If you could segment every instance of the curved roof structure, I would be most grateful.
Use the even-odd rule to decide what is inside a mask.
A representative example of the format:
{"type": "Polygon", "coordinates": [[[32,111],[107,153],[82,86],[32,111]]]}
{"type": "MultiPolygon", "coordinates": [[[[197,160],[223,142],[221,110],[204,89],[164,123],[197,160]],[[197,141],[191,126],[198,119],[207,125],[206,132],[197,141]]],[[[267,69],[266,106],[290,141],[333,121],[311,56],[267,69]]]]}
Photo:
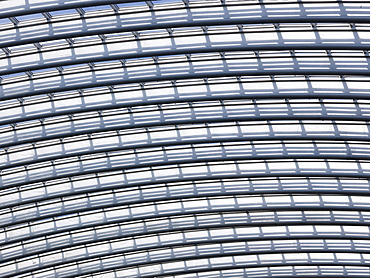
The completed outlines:
{"type": "Polygon", "coordinates": [[[370,195],[369,132],[370,110],[370,3],[363,0],[174,0],[152,1],[118,0],[28,0],[0,1],[0,184],[0,276],[21,278],[74,277],[182,277],[370,277],[370,195]]]}

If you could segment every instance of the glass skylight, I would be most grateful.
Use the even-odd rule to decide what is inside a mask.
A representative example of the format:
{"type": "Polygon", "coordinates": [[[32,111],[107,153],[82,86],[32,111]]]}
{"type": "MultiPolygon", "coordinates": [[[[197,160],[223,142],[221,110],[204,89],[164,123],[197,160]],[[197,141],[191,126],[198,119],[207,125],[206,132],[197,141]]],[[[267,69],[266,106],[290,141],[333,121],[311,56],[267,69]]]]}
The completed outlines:
{"type": "Polygon", "coordinates": [[[246,1],[168,0],[160,1],[78,0],[8,0],[0,2],[0,260],[0,277],[31,278],[64,277],[174,277],[178,278],[245,277],[370,277],[369,231],[370,211],[370,129],[370,57],[370,3],[360,0],[339,1],[277,0],[246,1]]]}

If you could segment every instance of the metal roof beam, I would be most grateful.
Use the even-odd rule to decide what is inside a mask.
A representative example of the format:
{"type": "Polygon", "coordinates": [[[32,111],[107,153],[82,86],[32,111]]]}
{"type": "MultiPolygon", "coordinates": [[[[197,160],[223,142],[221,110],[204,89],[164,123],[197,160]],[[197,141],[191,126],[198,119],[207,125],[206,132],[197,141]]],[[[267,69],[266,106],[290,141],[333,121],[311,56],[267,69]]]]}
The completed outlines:
{"type": "MultiPolygon", "coordinates": [[[[370,208],[367,206],[341,206],[339,207],[335,205],[329,206],[330,205],[307,206],[262,206],[254,207],[256,206],[246,207],[242,209],[238,208],[229,208],[228,211],[231,212],[235,212],[239,211],[241,212],[248,211],[248,212],[261,211],[320,211],[324,210],[329,211],[334,211],[338,210],[343,211],[362,211],[369,212],[370,208]]],[[[90,212],[99,211],[99,210],[117,207],[117,206],[128,207],[133,204],[126,203],[120,204],[112,203],[112,204],[93,207],[83,208],[84,209],[79,208],[74,210],[65,211],[58,213],[49,214],[44,216],[40,216],[27,219],[15,220],[8,224],[4,224],[0,225],[0,229],[3,228],[7,228],[24,224],[32,225],[31,223],[38,221],[46,221],[48,218],[51,221],[55,221],[54,218],[73,214],[76,216],[83,212],[90,212]]],[[[191,212],[184,212],[167,213],[159,214],[156,212],[151,215],[147,215],[143,217],[134,217],[126,219],[121,222],[126,222],[140,220],[151,219],[166,216],[187,215],[191,212]]],[[[224,211],[223,209],[210,209],[206,210],[195,211],[197,213],[206,213],[210,212],[216,213],[224,211]]],[[[145,202],[141,201],[137,202],[144,206],[151,203],[156,201],[149,200],[145,202]]],[[[309,172],[307,176],[311,176],[309,172]]],[[[169,199],[173,201],[177,199],[169,199]]],[[[200,198],[205,199],[206,197],[200,198]]],[[[190,213],[195,213],[193,211],[190,213]]]]}
{"type": "Polygon", "coordinates": [[[370,122],[370,116],[347,116],[325,115],[288,115],[284,116],[256,116],[234,117],[221,117],[206,119],[192,119],[178,120],[158,122],[158,121],[136,124],[117,125],[113,127],[97,128],[89,129],[73,132],[68,132],[35,138],[29,138],[12,142],[0,144],[0,148],[7,148],[24,144],[40,142],[53,139],[57,139],[71,137],[88,134],[122,130],[150,127],[169,126],[185,124],[221,123],[230,122],[262,121],[293,120],[306,120],[349,121],[364,122],[363,125],[367,125],[367,122],[370,122]]]}
{"type": "MultiPolygon", "coordinates": [[[[121,254],[130,255],[130,253],[147,252],[154,250],[169,250],[174,248],[194,246],[203,246],[228,243],[240,243],[248,241],[249,243],[249,238],[229,238],[225,239],[213,239],[206,241],[202,240],[187,242],[179,242],[148,247],[134,248],[130,250],[112,252],[105,255],[99,255],[91,256],[87,259],[92,259],[114,255],[121,254]]],[[[364,248],[354,249],[293,249],[289,250],[289,248],[274,250],[276,249],[253,251],[245,251],[245,255],[275,254],[286,253],[286,254],[293,253],[357,253],[370,254],[370,250],[364,248]]],[[[56,247],[45,250],[42,252],[35,251],[22,255],[15,256],[11,258],[1,261],[1,265],[13,261],[29,257],[33,255],[37,255],[40,257],[46,253],[66,249],[65,252],[71,252],[70,248],[81,246],[81,249],[91,247],[87,244],[110,242],[117,239],[125,239],[125,237],[120,236],[116,236],[105,240],[99,239],[100,240],[86,241],[79,243],[71,244],[64,247],[56,247]]],[[[291,241],[289,236],[282,240],[291,241]]],[[[260,241],[268,241],[263,237],[261,237],[260,241]]],[[[83,258],[73,261],[73,263],[85,259],[83,258]]],[[[275,226],[283,226],[280,222],[275,226]]],[[[250,227],[247,225],[243,225],[243,227],[250,227]]],[[[258,242],[258,240],[251,240],[254,242],[258,242]]],[[[286,225],[290,226],[289,221],[286,225]]],[[[64,263],[70,263],[70,260],[64,263]]],[[[131,239],[131,237],[127,237],[127,239],[131,239]]],[[[271,241],[274,241],[273,236],[271,241]]],[[[264,227],[267,225],[261,225],[264,227]]],[[[315,238],[316,241],[319,238],[315,238]]],[[[158,235],[157,233],[153,235],[158,235]]],[[[228,255],[227,253],[223,255],[228,255]]]]}
{"type": "MultiPolygon", "coordinates": [[[[313,249],[308,250],[291,250],[287,251],[283,250],[269,252],[263,251],[255,251],[251,252],[247,251],[243,251],[226,253],[208,254],[204,255],[188,256],[184,255],[174,258],[167,258],[165,259],[161,258],[160,260],[152,259],[152,261],[133,263],[125,263],[124,268],[140,267],[142,266],[159,264],[184,260],[184,261],[189,260],[208,258],[215,258],[235,256],[242,256],[268,254],[274,254],[278,253],[283,254],[310,253],[361,253],[348,250],[337,250],[313,249]]],[[[103,255],[92,255],[87,258],[83,258],[63,261],[55,263],[32,268],[22,271],[17,271],[17,275],[20,275],[28,273],[32,271],[33,273],[39,270],[49,270],[49,268],[57,268],[65,265],[69,266],[70,264],[82,262],[86,260],[97,260],[106,257],[123,254],[124,252],[120,251],[116,252],[106,253],[103,255]]],[[[318,262],[312,263],[308,261],[306,265],[302,263],[297,264],[303,266],[320,265],[337,265],[344,266],[348,265],[368,267],[368,264],[364,262],[360,263],[347,262],[345,263],[338,263],[334,262],[330,263],[327,262],[328,258],[322,261],[324,262],[318,262]]],[[[282,262],[277,263],[269,263],[268,266],[281,266],[282,262]]],[[[253,265],[253,267],[262,267],[266,264],[262,263],[261,264],[253,265]]],[[[10,275],[6,275],[2,278],[10,278],[15,276],[10,275]]],[[[97,273],[98,271],[94,270],[93,272],[89,271],[88,273],[97,273]]],[[[364,254],[369,254],[370,252],[366,251],[363,251],[364,254]]],[[[157,275],[149,277],[161,277],[157,275]]],[[[139,277],[147,277],[145,274],[139,277]]],[[[86,275],[86,273],[82,273],[79,275],[86,275]]],[[[148,253],[152,249],[147,249],[148,253]]],[[[211,267],[212,271],[214,271],[214,267],[211,267]]],[[[290,264],[288,263],[283,265],[285,266],[290,264]]],[[[166,272],[162,275],[168,275],[166,272]]],[[[191,272],[194,272],[193,267],[191,272]]],[[[291,265],[297,265],[296,263],[291,265]]],[[[78,277],[77,275],[72,277],[78,277]]]]}
{"type": "Polygon", "coordinates": [[[366,70],[297,70],[293,69],[291,70],[268,70],[270,71],[262,70],[238,71],[233,71],[215,72],[205,73],[174,75],[155,76],[124,79],[110,81],[92,82],[84,84],[57,87],[22,93],[1,96],[0,101],[33,96],[42,95],[59,92],[80,90],[90,88],[104,87],[127,84],[164,81],[179,80],[198,79],[243,76],[264,76],[287,75],[295,75],[310,76],[314,75],[331,76],[370,76],[370,71],[366,70]]]}
{"type": "Polygon", "coordinates": [[[273,45],[253,45],[218,47],[217,46],[197,48],[183,49],[171,49],[163,51],[148,51],[135,53],[119,54],[106,56],[102,55],[102,56],[56,62],[22,67],[0,71],[0,75],[6,75],[28,71],[32,71],[67,66],[78,65],[90,63],[99,62],[140,58],[159,57],[165,57],[175,55],[187,54],[214,53],[220,52],[225,53],[243,51],[267,51],[298,50],[360,50],[365,51],[369,49],[369,45],[357,44],[351,44],[346,45],[344,44],[319,44],[309,45],[305,44],[273,45]]]}
{"type": "Polygon", "coordinates": [[[56,11],[72,9],[80,8],[84,8],[92,6],[98,6],[110,4],[117,4],[126,3],[141,2],[141,0],[108,0],[110,1],[104,0],[94,0],[92,1],[76,1],[76,3],[65,3],[58,5],[47,5],[42,7],[20,10],[10,11],[12,12],[6,12],[0,13],[0,19],[19,16],[23,16],[32,14],[36,14],[56,11]]]}
{"type": "Polygon", "coordinates": [[[149,30],[175,28],[197,27],[206,26],[235,25],[277,23],[340,23],[370,23],[370,17],[358,16],[343,16],[309,17],[301,16],[299,17],[277,17],[255,18],[224,19],[222,20],[205,20],[193,21],[179,22],[163,23],[133,26],[121,27],[121,25],[113,26],[109,28],[87,31],[72,32],[63,34],[47,36],[42,36],[34,38],[24,39],[0,43],[0,48],[12,47],[26,44],[39,43],[47,41],[57,40],[69,38],[91,36],[96,35],[116,33],[147,31],[149,30]]]}
{"type": "Polygon", "coordinates": [[[284,144],[295,144],[300,141],[306,141],[310,140],[315,142],[300,142],[300,144],[312,144],[324,141],[328,141],[333,144],[341,144],[344,142],[352,141],[363,142],[370,142],[370,138],[367,137],[361,138],[354,136],[342,137],[344,136],[285,136],[263,137],[257,136],[259,137],[220,137],[212,139],[200,139],[194,140],[174,141],[155,143],[149,143],[123,146],[77,152],[70,154],[55,155],[37,159],[33,159],[30,161],[26,161],[0,166],[0,171],[12,168],[25,166],[44,162],[81,156],[103,153],[108,153],[118,151],[162,147],[178,146],[200,144],[218,143],[245,142],[254,145],[256,141],[284,141],[284,144]],[[288,142],[293,141],[295,142],[288,142]]]}
{"type": "MultiPolygon", "coordinates": [[[[120,220],[98,223],[70,228],[63,229],[58,232],[53,231],[41,233],[36,235],[32,234],[12,240],[4,240],[0,245],[1,246],[11,245],[28,241],[35,241],[38,237],[42,240],[46,239],[51,236],[54,238],[59,234],[63,238],[66,234],[71,235],[79,231],[82,233],[88,229],[94,228],[95,231],[100,228],[104,229],[105,226],[122,225],[127,222],[128,224],[139,221],[149,222],[158,219],[162,219],[171,220],[173,216],[177,219],[185,216],[193,216],[209,214],[215,214],[215,212],[210,211],[202,211],[200,212],[168,216],[168,215],[145,219],[135,219],[131,221],[120,220]]],[[[219,223],[212,225],[207,224],[203,226],[199,225],[197,226],[191,225],[182,227],[170,228],[165,228],[154,230],[138,232],[124,236],[120,235],[102,238],[101,241],[120,239],[124,237],[133,239],[138,238],[154,236],[162,234],[170,234],[172,233],[211,230],[215,230],[227,228],[234,228],[255,227],[250,223],[243,223],[223,224],[219,223]]],[[[352,240],[369,241],[369,236],[340,235],[329,234],[325,235],[319,234],[321,235],[315,235],[283,236],[265,236],[249,237],[245,239],[249,241],[290,240],[313,240],[317,239],[346,240],[352,240]]],[[[290,221],[290,226],[334,225],[339,225],[332,221],[321,221],[313,222],[309,221],[295,222],[290,221]]],[[[282,226],[286,226],[285,221],[275,222],[256,222],[255,226],[260,226],[262,225],[266,227],[282,226]]],[[[239,211],[232,211],[226,210],[216,212],[217,214],[239,212],[239,211]]],[[[351,221],[347,226],[363,226],[357,222],[351,221]]],[[[71,246],[69,240],[66,245],[71,246]]],[[[83,244],[84,243],[79,241],[78,245],[83,244]]],[[[299,212],[303,210],[295,210],[299,212]]],[[[247,212],[243,210],[242,212],[247,212]]]]}
{"type": "Polygon", "coordinates": [[[6,120],[0,121],[0,126],[5,125],[9,125],[28,121],[51,118],[56,116],[71,115],[89,112],[111,110],[125,108],[129,108],[141,106],[149,106],[153,105],[181,103],[195,102],[216,101],[239,100],[251,99],[256,100],[264,100],[268,99],[275,100],[290,99],[288,100],[305,99],[333,99],[337,100],[338,98],[343,99],[370,100],[370,94],[358,94],[354,93],[348,94],[341,94],[341,95],[329,93],[308,93],[304,94],[302,93],[298,94],[290,93],[280,93],[278,94],[254,94],[232,95],[223,95],[200,97],[194,97],[172,98],[148,101],[129,102],[120,104],[87,107],[70,110],[65,110],[58,112],[52,112],[33,115],[20,118],[6,120]]]}

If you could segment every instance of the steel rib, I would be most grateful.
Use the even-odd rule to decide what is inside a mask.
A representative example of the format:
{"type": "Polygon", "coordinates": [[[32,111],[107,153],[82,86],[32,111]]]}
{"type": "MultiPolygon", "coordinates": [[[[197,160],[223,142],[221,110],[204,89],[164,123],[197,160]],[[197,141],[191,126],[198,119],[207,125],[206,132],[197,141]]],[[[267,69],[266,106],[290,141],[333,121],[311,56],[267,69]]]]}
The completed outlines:
{"type": "Polygon", "coordinates": [[[114,28],[110,28],[87,31],[82,31],[62,34],[58,35],[44,36],[34,38],[10,41],[11,42],[0,43],[0,48],[7,48],[22,45],[69,38],[91,36],[96,35],[139,31],[148,30],[162,29],[191,27],[210,26],[250,24],[282,23],[370,23],[370,18],[365,16],[343,16],[339,17],[335,15],[331,16],[322,17],[318,16],[284,17],[249,18],[228,19],[216,20],[204,20],[192,21],[176,22],[141,25],[137,25],[125,27],[114,26],[114,28]]]}

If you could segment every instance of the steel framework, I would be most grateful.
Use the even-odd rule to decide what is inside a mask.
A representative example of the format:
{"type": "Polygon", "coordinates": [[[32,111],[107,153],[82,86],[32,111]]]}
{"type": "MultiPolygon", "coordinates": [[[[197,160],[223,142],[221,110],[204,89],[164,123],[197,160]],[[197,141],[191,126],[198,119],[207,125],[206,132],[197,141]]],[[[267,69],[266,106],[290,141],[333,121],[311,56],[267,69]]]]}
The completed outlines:
{"type": "Polygon", "coordinates": [[[0,5],[0,277],[74,277],[174,277],[178,278],[247,277],[370,277],[370,129],[370,2],[359,0],[174,0],[152,1],[126,0],[83,1],[71,0],[4,0],[0,5]]]}

